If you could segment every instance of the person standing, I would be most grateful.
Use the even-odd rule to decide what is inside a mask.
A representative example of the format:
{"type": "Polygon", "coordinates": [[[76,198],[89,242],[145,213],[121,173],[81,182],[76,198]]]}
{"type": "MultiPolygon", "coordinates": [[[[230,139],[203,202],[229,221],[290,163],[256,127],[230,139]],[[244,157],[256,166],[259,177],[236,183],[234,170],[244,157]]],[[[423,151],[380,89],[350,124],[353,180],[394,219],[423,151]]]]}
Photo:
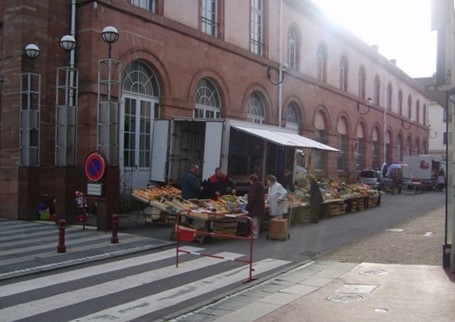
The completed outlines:
{"type": "Polygon", "coordinates": [[[190,165],[190,169],[182,176],[181,181],[182,198],[187,200],[190,199],[199,199],[201,192],[201,186],[198,179],[199,169],[198,165],[190,165]]]}
{"type": "Polygon", "coordinates": [[[208,178],[205,182],[203,190],[203,198],[207,198],[214,199],[218,196],[227,194],[228,190],[233,188],[233,184],[228,175],[223,173],[222,169],[219,167],[217,167],[214,174],[208,178]]]}
{"type": "Polygon", "coordinates": [[[313,223],[318,223],[320,217],[321,219],[322,216],[323,206],[322,204],[324,200],[318,184],[314,176],[312,175],[308,175],[308,177],[310,184],[310,222],[313,223]]]}
{"type": "Polygon", "coordinates": [[[444,170],[441,169],[438,174],[437,179],[437,191],[443,191],[443,190],[445,186],[445,181],[444,170]]]}
{"type": "Polygon", "coordinates": [[[273,175],[269,175],[267,178],[268,188],[268,194],[269,214],[270,216],[279,218],[288,212],[287,198],[288,192],[281,184],[277,182],[277,178],[273,175]]]}
{"type": "Polygon", "coordinates": [[[250,186],[248,192],[247,199],[247,203],[245,208],[248,212],[248,216],[252,219],[253,225],[253,238],[258,240],[260,229],[261,219],[264,213],[265,205],[265,195],[264,186],[256,174],[249,175],[249,180],[250,186]]]}

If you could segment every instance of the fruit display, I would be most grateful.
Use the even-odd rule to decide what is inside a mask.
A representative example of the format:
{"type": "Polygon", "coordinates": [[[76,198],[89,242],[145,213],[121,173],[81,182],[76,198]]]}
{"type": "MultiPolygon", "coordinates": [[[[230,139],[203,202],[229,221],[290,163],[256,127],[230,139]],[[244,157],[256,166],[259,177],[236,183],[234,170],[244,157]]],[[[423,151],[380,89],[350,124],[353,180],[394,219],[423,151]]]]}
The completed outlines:
{"type": "Polygon", "coordinates": [[[145,188],[139,188],[133,189],[132,196],[139,200],[147,203],[153,200],[158,200],[164,197],[173,197],[182,195],[180,190],[170,185],[165,185],[167,186],[157,187],[153,186],[145,188]]]}

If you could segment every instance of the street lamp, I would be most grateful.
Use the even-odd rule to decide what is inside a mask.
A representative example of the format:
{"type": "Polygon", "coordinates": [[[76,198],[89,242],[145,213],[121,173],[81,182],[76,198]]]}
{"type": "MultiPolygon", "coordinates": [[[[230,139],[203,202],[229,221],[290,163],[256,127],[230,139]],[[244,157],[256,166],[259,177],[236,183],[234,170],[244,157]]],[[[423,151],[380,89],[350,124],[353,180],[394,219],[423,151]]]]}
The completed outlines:
{"type": "Polygon", "coordinates": [[[119,152],[119,140],[118,135],[119,121],[120,89],[121,62],[111,58],[112,50],[112,44],[118,41],[119,37],[119,32],[114,26],[106,26],[101,33],[101,37],[108,45],[108,58],[99,60],[98,65],[98,144],[98,150],[106,155],[111,165],[118,166],[119,152]],[[116,95],[111,95],[116,92],[116,95]]]}
{"type": "Polygon", "coordinates": [[[360,108],[360,104],[361,103],[357,102],[357,109],[360,115],[365,115],[369,113],[371,105],[373,101],[372,98],[368,97],[368,101],[366,105],[367,107],[367,111],[365,112],[361,112],[360,108]]]}
{"type": "Polygon", "coordinates": [[[33,72],[33,67],[34,61],[40,56],[40,49],[35,43],[30,43],[24,47],[24,54],[31,62],[30,72],[21,73],[20,82],[20,154],[20,164],[23,166],[39,166],[40,145],[39,143],[40,131],[40,114],[41,92],[41,74],[33,72]]]}
{"type": "Polygon", "coordinates": [[[117,29],[115,27],[111,26],[106,26],[103,30],[101,34],[102,39],[107,43],[108,43],[108,57],[110,60],[111,56],[111,50],[112,44],[119,40],[119,34],[117,29]]]}
{"type": "Polygon", "coordinates": [[[288,67],[286,63],[282,65],[280,63],[280,67],[278,70],[278,81],[276,82],[272,81],[272,77],[271,76],[272,72],[272,68],[268,66],[267,73],[267,78],[270,82],[273,85],[278,86],[278,123],[279,127],[281,127],[282,109],[282,84],[284,80],[284,78],[285,72],[288,67]]]}
{"type": "Polygon", "coordinates": [[[31,43],[27,45],[26,46],[24,50],[25,54],[29,59],[33,60],[37,58],[40,54],[40,48],[35,44],[31,43]]]}
{"type": "Polygon", "coordinates": [[[412,125],[412,123],[410,123],[414,120],[411,119],[409,123],[409,121],[402,120],[402,128],[406,130],[410,129],[412,125]]]}
{"type": "Polygon", "coordinates": [[[62,37],[60,41],[60,47],[66,51],[66,52],[70,52],[72,50],[76,47],[76,41],[74,37],[70,35],[66,35],[62,37]]]}
{"type": "Polygon", "coordinates": [[[76,158],[77,118],[78,79],[78,70],[74,67],[74,63],[70,56],[76,45],[76,39],[71,35],[64,35],[60,40],[59,45],[67,54],[65,66],[57,68],[56,87],[56,110],[55,151],[55,166],[76,166],[76,158]]]}

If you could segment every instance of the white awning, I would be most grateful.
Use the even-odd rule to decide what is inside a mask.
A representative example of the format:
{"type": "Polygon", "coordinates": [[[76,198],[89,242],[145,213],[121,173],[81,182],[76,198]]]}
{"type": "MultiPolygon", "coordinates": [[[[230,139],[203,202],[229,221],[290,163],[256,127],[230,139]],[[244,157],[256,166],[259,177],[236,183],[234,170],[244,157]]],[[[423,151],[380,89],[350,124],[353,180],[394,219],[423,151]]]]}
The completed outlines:
{"type": "Polygon", "coordinates": [[[307,148],[328,151],[339,152],[339,150],[332,147],[311,139],[301,136],[286,129],[268,125],[249,123],[237,121],[229,121],[232,127],[242,131],[248,133],[266,140],[280,145],[294,147],[307,148]]]}

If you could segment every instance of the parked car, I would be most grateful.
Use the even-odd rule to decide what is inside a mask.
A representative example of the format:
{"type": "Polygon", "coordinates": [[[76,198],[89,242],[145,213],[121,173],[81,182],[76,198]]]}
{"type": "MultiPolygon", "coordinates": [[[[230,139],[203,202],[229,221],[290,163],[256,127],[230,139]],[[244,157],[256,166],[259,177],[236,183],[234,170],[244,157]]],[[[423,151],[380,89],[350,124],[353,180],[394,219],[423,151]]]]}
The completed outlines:
{"type": "Polygon", "coordinates": [[[370,186],[375,189],[381,190],[382,188],[382,179],[381,172],[377,170],[362,170],[359,176],[359,182],[370,186]]]}

